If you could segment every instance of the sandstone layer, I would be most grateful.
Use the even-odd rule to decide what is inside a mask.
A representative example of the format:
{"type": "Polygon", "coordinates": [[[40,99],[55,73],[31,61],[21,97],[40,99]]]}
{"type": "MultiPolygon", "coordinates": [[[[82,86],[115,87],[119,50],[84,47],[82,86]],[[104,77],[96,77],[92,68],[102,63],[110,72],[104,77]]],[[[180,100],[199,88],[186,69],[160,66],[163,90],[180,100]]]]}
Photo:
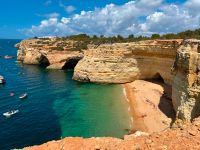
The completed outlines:
{"type": "Polygon", "coordinates": [[[79,138],[71,138],[71,137],[56,141],[52,141],[41,145],[40,146],[36,146],[24,148],[24,150],[148,150],[152,149],[159,150],[199,150],[200,148],[200,118],[197,118],[194,122],[180,126],[179,128],[174,128],[173,130],[167,129],[165,131],[151,134],[149,135],[142,132],[137,132],[134,134],[125,136],[124,139],[111,138],[107,137],[103,138],[91,138],[87,139],[79,138]]]}
{"type": "Polygon", "coordinates": [[[73,79],[80,81],[92,82],[107,83],[122,83],[131,82],[137,79],[146,79],[159,78],[159,77],[163,78],[165,83],[171,84],[172,78],[171,72],[170,70],[175,58],[177,48],[178,48],[182,40],[152,40],[148,41],[144,41],[128,43],[117,43],[109,45],[107,44],[101,45],[97,48],[90,49],[84,52],[84,57],[75,67],[73,79]]]}
{"type": "Polygon", "coordinates": [[[177,113],[177,117],[183,120],[188,121],[189,121],[200,115],[200,52],[200,40],[185,40],[179,48],[177,52],[176,58],[172,69],[173,74],[172,91],[172,98],[174,107],[177,113]]]}
{"type": "Polygon", "coordinates": [[[51,39],[31,39],[25,40],[16,45],[18,49],[17,58],[17,60],[22,62],[25,64],[41,65],[46,67],[49,69],[65,69],[63,68],[69,69],[73,69],[78,62],[83,56],[83,52],[79,51],[72,50],[73,46],[75,42],[74,41],[60,40],[56,39],[58,38],[53,38],[51,39]]]}

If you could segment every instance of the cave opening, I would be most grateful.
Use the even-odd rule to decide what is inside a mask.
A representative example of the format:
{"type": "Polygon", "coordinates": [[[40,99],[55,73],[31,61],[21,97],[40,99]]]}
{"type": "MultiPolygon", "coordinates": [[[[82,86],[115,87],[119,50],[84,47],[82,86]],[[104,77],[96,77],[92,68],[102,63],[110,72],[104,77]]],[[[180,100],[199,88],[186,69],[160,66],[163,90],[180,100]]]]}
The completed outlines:
{"type": "Polygon", "coordinates": [[[79,61],[81,59],[77,58],[72,58],[74,59],[70,59],[67,61],[66,62],[62,68],[62,70],[73,70],[79,61]]]}
{"type": "Polygon", "coordinates": [[[41,60],[40,61],[40,66],[45,68],[50,65],[50,63],[48,59],[46,58],[48,57],[43,56],[41,60]]]}
{"type": "Polygon", "coordinates": [[[160,74],[161,73],[156,73],[153,77],[152,79],[158,82],[163,83],[164,83],[164,80],[160,74]]]}

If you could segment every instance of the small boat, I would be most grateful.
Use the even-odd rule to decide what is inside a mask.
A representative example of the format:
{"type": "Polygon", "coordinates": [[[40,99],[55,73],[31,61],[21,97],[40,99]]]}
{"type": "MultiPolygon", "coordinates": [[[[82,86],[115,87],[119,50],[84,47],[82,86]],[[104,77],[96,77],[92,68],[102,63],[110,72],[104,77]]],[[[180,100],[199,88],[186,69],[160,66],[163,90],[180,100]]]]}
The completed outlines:
{"type": "Polygon", "coordinates": [[[23,99],[24,99],[28,97],[28,95],[29,94],[25,93],[23,94],[18,98],[23,99]]]}
{"type": "Polygon", "coordinates": [[[15,114],[19,112],[19,110],[11,110],[13,111],[9,111],[2,114],[6,117],[10,117],[15,114]]]}
{"type": "Polygon", "coordinates": [[[3,76],[0,76],[0,84],[5,84],[5,80],[3,76]]]}
{"type": "Polygon", "coordinates": [[[9,56],[7,55],[3,57],[6,59],[11,59],[15,57],[13,56],[9,56]]]}

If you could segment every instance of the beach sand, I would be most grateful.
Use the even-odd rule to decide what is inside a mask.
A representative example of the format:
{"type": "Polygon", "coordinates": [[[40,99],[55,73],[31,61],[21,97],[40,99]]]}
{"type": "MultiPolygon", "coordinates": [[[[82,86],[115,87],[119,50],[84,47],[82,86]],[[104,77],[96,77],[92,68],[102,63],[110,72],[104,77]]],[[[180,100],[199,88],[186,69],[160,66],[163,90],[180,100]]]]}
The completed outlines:
{"type": "Polygon", "coordinates": [[[171,86],[167,85],[166,86],[163,82],[155,81],[151,81],[137,80],[131,83],[124,84],[125,91],[125,95],[130,105],[129,111],[132,117],[133,124],[133,128],[132,132],[139,130],[145,132],[151,133],[155,132],[159,132],[169,128],[175,117],[175,112],[174,112],[171,100],[171,86]]]}

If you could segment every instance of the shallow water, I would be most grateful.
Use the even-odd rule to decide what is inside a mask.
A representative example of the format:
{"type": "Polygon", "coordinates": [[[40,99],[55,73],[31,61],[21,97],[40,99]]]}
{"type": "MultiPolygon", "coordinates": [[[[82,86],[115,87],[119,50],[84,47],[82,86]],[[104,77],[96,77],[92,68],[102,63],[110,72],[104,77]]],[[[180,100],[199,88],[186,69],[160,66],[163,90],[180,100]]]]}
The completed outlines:
{"type": "MultiPolygon", "coordinates": [[[[72,80],[72,71],[51,71],[36,66],[28,65],[23,65],[16,62],[16,59],[8,59],[0,58],[0,75],[4,76],[7,82],[6,85],[0,85],[0,149],[4,150],[14,148],[20,148],[27,146],[44,143],[50,140],[56,140],[64,137],[71,136],[91,137],[96,136],[104,136],[123,137],[123,135],[127,133],[126,129],[130,129],[130,117],[128,114],[127,103],[124,99],[122,88],[120,85],[116,85],[84,83],[77,82],[72,80]],[[19,109],[20,112],[10,118],[6,118],[1,114],[12,109],[19,109]],[[19,100],[19,95],[26,92],[29,94],[28,98],[24,100],[19,100]],[[9,95],[11,91],[15,91],[15,97],[10,97],[9,95]]],[[[20,40],[0,40],[0,55],[16,55],[16,49],[12,46],[16,43],[20,40]]]]}

